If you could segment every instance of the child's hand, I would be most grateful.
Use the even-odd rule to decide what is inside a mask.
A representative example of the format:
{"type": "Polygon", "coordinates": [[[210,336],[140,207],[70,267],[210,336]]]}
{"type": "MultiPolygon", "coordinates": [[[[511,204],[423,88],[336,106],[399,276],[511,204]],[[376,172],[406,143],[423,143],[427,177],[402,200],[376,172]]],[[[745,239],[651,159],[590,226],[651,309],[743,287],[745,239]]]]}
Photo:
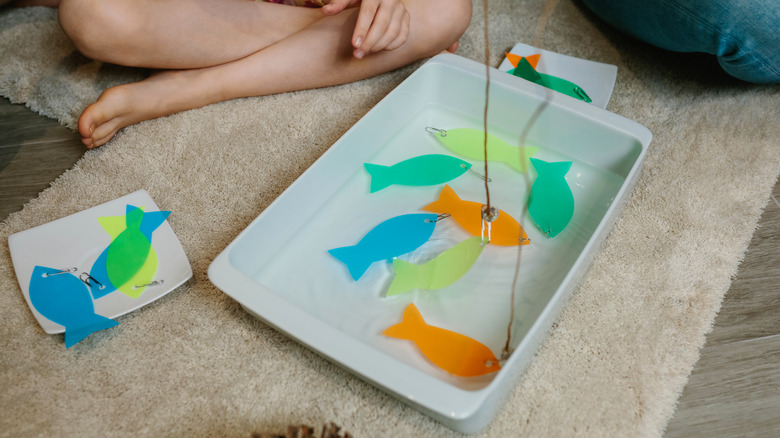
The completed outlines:
{"type": "Polygon", "coordinates": [[[327,5],[323,6],[322,10],[325,15],[335,15],[347,8],[360,5],[356,26],[352,36],[353,54],[356,58],[360,59],[369,54],[383,50],[393,50],[405,43],[408,37],[410,17],[402,0],[330,0],[327,5]]]}

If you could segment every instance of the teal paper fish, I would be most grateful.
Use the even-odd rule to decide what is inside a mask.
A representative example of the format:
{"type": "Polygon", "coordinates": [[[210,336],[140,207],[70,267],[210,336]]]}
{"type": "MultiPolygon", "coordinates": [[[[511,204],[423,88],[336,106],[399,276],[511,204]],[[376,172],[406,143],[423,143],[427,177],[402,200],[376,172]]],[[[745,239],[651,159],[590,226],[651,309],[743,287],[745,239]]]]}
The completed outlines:
{"type": "Polygon", "coordinates": [[[367,163],[363,163],[365,168],[371,177],[370,188],[370,193],[376,192],[394,184],[410,186],[426,186],[435,185],[447,182],[460,176],[472,167],[470,163],[449,155],[437,154],[428,154],[405,160],[390,166],[367,163]]]}
{"type": "Polygon", "coordinates": [[[48,267],[34,266],[29,288],[29,299],[35,310],[48,319],[65,327],[65,346],[69,348],[96,331],[103,330],[120,324],[115,321],[95,313],[93,302],[86,284],[80,279],[71,273],[48,267]]]}
{"type": "Polygon", "coordinates": [[[375,261],[388,260],[415,250],[428,241],[434,230],[438,215],[426,213],[408,214],[394,217],[379,224],[366,234],[357,245],[332,249],[328,251],[334,257],[345,264],[354,280],[358,280],[375,261]]]}
{"type": "Polygon", "coordinates": [[[538,72],[525,58],[521,58],[518,62],[516,67],[507,72],[513,75],[527,80],[534,83],[588,103],[593,101],[584,90],[579,86],[567,80],[554,76],[538,72]]]}
{"type": "MultiPolygon", "coordinates": [[[[433,135],[446,147],[455,153],[474,160],[485,161],[484,145],[485,131],[469,128],[456,128],[458,129],[442,130],[430,129],[429,132],[436,131],[433,135]]],[[[527,172],[529,158],[538,151],[538,147],[520,147],[513,146],[500,138],[488,133],[487,148],[488,161],[495,161],[504,162],[519,172],[523,173],[527,172]]]]}
{"type": "Polygon", "coordinates": [[[548,162],[532,158],[531,162],[537,173],[537,177],[533,183],[529,198],[528,211],[531,217],[540,229],[550,237],[556,237],[569,223],[574,213],[574,199],[573,194],[565,178],[572,165],[572,161],[560,162],[548,162]]]}
{"type": "Polygon", "coordinates": [[[481,237],[477,236],[461,242],[423,265],[418,265],[398,259],[393,260],[395,276],[387,292],[387,296],[392,296],[416,289],[438,289],[448,286],[458,280],[470,269],[481,253],[484,246],[481,237]]]}
{"type": "Polygon", "coordinates": [[[94,299],[104,296],[117,289],[132,298],[137,298],[146,289],[146,285],[152,282],[158,266],[158,260],[156,252],[151,244],[152,234],[168,217],[171,211],[144,212],[143,208],[127,205],[125,216],[102,217],[98,218],[98,222],[113,239],[109,245],[100,255],[91,269],[90,276],[98,282],[96,284],[90,283],[94,299]]]}

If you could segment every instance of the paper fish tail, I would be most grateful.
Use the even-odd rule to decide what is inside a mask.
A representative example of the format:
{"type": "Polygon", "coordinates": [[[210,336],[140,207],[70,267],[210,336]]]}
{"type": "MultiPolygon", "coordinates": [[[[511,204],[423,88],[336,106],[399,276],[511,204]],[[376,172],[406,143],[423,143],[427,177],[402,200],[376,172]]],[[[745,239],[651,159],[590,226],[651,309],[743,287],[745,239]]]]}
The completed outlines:
{"type": "Polygon", "coordinates": [[[420,277],[421,267],[417,265],[396,258],[393,262],[393,267],[395,274],[395,276],[387,292],[387,297],[396,295],[410,291],[414,289],[424,287],[424,285],[420,285],[420,277]]]}
{"type": "Polygon", "coordinates": [[[371,163],[364,163],[364,167],[369,174],[371,179],[370,182],[370,194],[381,190],[393,184],[389,171],[390,167],[371,163]]]}
{"type": "Polygon", "coordinates": [[[170,211],[157,211],[144,214],[139,228],[143,235],[151,242],[151,237],[153,232],[163,224],[167,218],[171,213],[170,211]]]}
{"type": "Polygon", "coordinates": [[[564,178],[571,168],[572,164],[572,161],[549,162],[534,158],[530,158],[531,163],[538,174],[547,177],[557,177],[564,178]]]}
{"type": "Polygon", "coordinates": [[[65,344],[66,348],[69,348],[95,332],[113,327],[120,324],[118,322],[100,315],[94,314],[90,319],[89,323],[72,329],[66,326],[65,337],[65,344]]]}
{"type": "Polygon", "coordinates": [[[450,213],[452,209],[453,205],[457,204],[461,200],[454,190],[449,185],[445,185],[440,194],[437,200],[423,207],[423,211],[428,211],[436,213],[450,213]]]}
{"type": "Polygon", "coordinates": [[[358,250],[356,246],[347,246],[328,250],[329,253],[338,260],[346,265],[350,274],[354,280],[358,280],[368,269],[373,262],[361,256],[362,252],[358,250]]]}
{"type": "Polygon", "coordinates": [[[386,329],[382,334],[390,337],[407,340],[414,340],[427,325],[419,311],[413,303],[408,305],[402,317],[402,322],[386,329]]]}

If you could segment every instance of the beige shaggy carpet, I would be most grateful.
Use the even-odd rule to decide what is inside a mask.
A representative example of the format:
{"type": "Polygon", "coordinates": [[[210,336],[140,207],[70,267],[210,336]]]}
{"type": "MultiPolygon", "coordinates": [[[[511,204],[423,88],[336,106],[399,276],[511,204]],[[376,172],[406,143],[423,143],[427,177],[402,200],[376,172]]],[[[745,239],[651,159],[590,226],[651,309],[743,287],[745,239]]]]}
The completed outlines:
{"type": "MultiPolygon", "coordinates": [[[[121,326],[94,334],[72,349],[65,349],[61,337],[44,334],[21,296],[5,242],[0,257],[0,436],[110,437],[115,436],[247,436],[252,432],[283,432],[288,424],[321,425],[332,420],[357,437],[445,437],[458,435],[256,320],[210,283],[205,272],[216,255],[345,131],[420,64],[344,86],[226,102],[136,125],[122,131],[109,145],[89,153],[45,191],[0,225],[0,239],[145,187],[162,209],[174,211],[169,220],[193,265],[194,281],[147,307],[120,318],[121,326]]],[[[628,39],[606,27],[575,1],[491,0],[489,15],[494,67],[515,42],[536,43],[542,48],[619,66],[617,83],[608,109],[647,126],[654,135],[641,177],[617,223],[535,359],[483,436],[661,436],[741,259],[780,170],[778,109],[780,90],[743,84],[722,75],[712,59],[665,53],[628,39]]],[[[77,53],[59,29],[54,10],[35,9],[0,11],[0,94],[73,128],[80,111],[110,85],[138,79],[145,73],[92,62],[77,53]]],[[[464,37],[459,55],[482,61],[482,1],[475,1],[473,23],[464,37]]]]}

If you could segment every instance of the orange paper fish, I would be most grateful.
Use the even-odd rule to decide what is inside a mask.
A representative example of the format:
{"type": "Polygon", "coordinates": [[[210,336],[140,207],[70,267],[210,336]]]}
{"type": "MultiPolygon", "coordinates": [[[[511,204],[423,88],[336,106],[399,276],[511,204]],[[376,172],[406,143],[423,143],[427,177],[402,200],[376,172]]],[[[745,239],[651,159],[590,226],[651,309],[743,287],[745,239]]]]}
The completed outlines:
{"type": "Polygon", "coordinates": [[[429,360],[439,367],[452,374],[463,377],[474,377],[499,371],[501,366],[491,350],[483,344],[471,338],[452,331],[428,325],[414,304],[412,302],[404,312],[402,322],[387,329],[382,333],[386,336],[413,341],[429,360]]]}
{"type": "MultiPolygon", "coordinates": [[[[477,236],[482,236],[482,204],[477,202],[462,200],[449,185],[444,186],[438,200],[424,207],[423,210],[437,213],[450,214],[454,220],[471,234],[477,236]]],[[[502,210],[499,210],[498,218],[491,223],[490,236],[490,244],[506,246],[528,245],[530,241],[526,233],[517,221],[510,215],[502,210]]]]}

